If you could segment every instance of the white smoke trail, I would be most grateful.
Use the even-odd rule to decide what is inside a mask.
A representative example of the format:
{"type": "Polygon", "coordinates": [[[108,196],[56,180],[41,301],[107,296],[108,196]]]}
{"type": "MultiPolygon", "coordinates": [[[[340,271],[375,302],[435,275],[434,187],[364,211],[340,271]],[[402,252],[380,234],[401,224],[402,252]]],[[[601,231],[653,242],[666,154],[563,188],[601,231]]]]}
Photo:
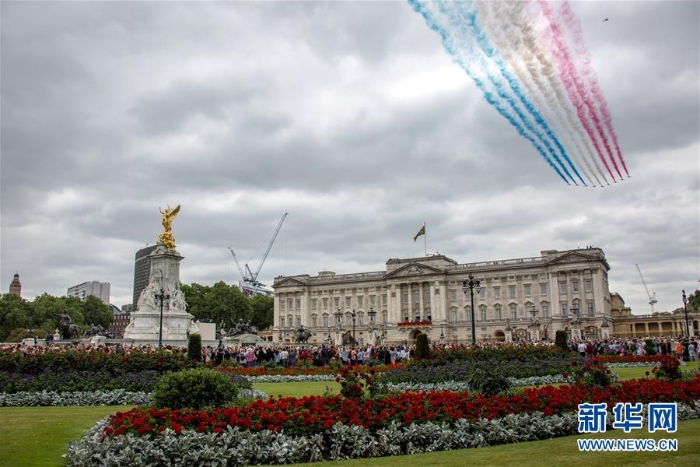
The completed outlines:
{"type": "Polygon", "coordinates": [[[566,109],[551,88],[550,83],[544,80],[541,72],[542,58],[541,50],[535,47],[534,34],[520,2],[491,2],[479,1],[475,3],[483,25],[489,32],[489,36],[504,58],[523,84],[529,95],[548,122],[576,160],[582,162],[581,171],[589,182],[601,184],[590,164],[585,151],[581,144],[581,138],[572,130],[571,121],[578,122],[577,118],[571,119],[566,113],[566,109]]]}

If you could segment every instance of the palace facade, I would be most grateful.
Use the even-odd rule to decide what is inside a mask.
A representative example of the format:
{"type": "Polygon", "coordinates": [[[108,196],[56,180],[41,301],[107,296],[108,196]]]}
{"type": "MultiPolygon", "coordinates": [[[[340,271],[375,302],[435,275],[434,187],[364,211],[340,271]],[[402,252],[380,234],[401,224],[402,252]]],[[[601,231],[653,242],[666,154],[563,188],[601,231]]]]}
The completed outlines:
{"type": "Polygon", "coordinates": [[[331,342],[337,344],[350,342],[396,344],[411,342],[418,333],[426,333],[432,342],[471,343],[473,327],[477,340],[530,340],[553,339],[557,330],[564,330],[572,337],[608,338],[611,321],[611,296],[608,283],[609,266],[601,248],[590,247],[565,251],[547,250],[534,257],[461,264],[443,255],[387,260],[385,271],[338,274],[325,270],[314,276],[306,275],[275,277],[273,340],[279,343],[296,343],[296,331],[302,326],[311,332],[310,343],[331,342]],[[473,289],[473,311],[472,306],[472,290],[464,286],[471,276],[481,287],[473,289]]]}

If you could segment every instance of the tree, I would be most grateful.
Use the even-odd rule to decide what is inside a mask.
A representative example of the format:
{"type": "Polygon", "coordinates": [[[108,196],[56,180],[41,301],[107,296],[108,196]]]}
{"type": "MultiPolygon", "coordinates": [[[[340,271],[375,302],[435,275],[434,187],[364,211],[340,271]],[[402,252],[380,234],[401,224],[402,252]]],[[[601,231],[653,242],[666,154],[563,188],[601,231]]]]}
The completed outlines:
{"type": "Polygon", "coordinates": [[[692,312],[693,310],[697,311],[700,310],[700,290],[696,290],[693,294],[687,295],[688,305],[688,312],[692,312]]]}
{"type": "Polygon", "coordinates": [[[33,327],[31,321],[32,307],[30,303],[20,297],[13,294],[5,294],[0,299],[0,341],[5,341],[18,329],[22,329],[26,330],[33,327]]]}
{"type": "Polygon", "coordinates": [[[252,310],[252,317],[251,324],[259,330],[263,330],[268,328],[273,325],[274,317],[274,298],[259,294],[258,294],[248,299],[252,310]]]}
{"type": "Polygon", "coordinates": [[[233,327],[239,320],[250,321],[252,317],[251,304],[238,287],[220,281],[211,286],[205,286],[194,283],[190,285],[182,285],[182,290],[188,305],[187,311],[193,315],[195,319],[205,322],[212,322],[226,329],[233,327]]]}
{"type": "Polygon", "coordinates": [[[99,298],[91,295],[86,297],[82,304],[83,308],[83,314],[86,324],[91,325],[101,326],[106,329],[114,320],[113,314],[110,307],[99,298]]]}

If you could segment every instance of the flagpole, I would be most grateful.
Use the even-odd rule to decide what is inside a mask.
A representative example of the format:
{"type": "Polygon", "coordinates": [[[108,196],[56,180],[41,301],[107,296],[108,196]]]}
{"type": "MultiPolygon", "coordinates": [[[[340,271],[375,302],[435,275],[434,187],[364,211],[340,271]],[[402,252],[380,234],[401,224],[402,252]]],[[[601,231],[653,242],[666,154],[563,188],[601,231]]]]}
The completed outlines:
{"type": "Polygon", "coordinates": [[[423,228],[424,232],[424,256],[428,257],[427,256],[427,231],[425,228],[425,221],[424,224],[423,228]]]}

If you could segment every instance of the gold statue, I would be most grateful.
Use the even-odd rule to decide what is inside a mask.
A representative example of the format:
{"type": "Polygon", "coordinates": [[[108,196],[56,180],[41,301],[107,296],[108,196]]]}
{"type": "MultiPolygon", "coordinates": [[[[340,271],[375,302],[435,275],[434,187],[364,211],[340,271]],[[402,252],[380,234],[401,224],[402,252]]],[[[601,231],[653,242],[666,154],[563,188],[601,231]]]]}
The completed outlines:
{"type": "Polygon", "coordinates": [[[175,246],[175,240],[173,236],[171,231],[172,223],[174,219],[180,211],[180,205],[179,205],[173,209],[171,209],[168,204],[164,212],[160,207],[159,210],[162,215],[162,224],[164,228],[163,232],[158,236],[158,243],[162,243],[168,250],[174,250],[175,246]]]}

